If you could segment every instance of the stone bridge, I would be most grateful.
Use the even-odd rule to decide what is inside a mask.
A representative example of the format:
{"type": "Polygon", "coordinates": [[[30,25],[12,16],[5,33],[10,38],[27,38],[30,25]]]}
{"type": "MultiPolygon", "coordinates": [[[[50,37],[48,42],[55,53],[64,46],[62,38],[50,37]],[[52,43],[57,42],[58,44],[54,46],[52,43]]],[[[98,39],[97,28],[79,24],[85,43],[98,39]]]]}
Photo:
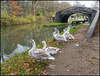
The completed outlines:
{"type": "Polygon", "coordinates": [[[87,16],[90,24],[90,26],[87,32],[86,37],[87,38],[91,38],[94,33],[95,29],[96,31],[95,27],[100,25],[98,21],[99,21],[100,15],[99,17],[100,10],[99,12],[100,8],[99,10],[92,9],[94,8],[80,7],[69,7],[71,8],[67,8],[63,10],[57,12],[55,18],[55,22],[59,22],[66,23],[68,22],[69,15],[70,16],[73,14],[78,13],[82,13],[82,14],[87,16]]]}
{"type": "Polygon", "coordinates": [[[78,13],[82,13],[82,14],[87,16],[89,20],[90,24],[91,23],[96,13],[96,10],[91,8],[83,7],[69,7],[71,8],[67,8],[57,12],[55,18],[55,22],[59,22],[66,23],[68,22],[68,18],[73,14],[78,13]]]}

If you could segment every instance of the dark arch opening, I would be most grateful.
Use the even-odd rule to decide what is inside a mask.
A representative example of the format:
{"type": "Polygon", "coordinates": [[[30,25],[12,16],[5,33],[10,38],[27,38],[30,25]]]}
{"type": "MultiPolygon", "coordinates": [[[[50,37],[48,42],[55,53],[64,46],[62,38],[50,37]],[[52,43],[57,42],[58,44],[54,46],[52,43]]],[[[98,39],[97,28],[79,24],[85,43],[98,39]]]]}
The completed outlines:
{"type": "Polygon", "coordinates": [[[90,17],[91,19],[90,15],[86,14],[87,13],[75,12],[77,13],[72,13],[68,14],[68,13],[61,16],[61,22],[63,23],[67,23],[68,22],[68,18],[72,15],[78,13],[80,13],[87,16],[88,17],[88,21],[90,24],[90,17]]]}

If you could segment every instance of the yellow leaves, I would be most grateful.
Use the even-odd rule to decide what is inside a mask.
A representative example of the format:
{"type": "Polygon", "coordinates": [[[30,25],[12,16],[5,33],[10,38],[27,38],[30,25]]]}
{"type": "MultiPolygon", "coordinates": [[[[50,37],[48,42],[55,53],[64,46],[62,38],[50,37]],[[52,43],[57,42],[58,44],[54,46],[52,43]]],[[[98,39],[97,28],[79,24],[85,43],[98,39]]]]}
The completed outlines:
{"type": "Polygon", "coordinates": [[[15,18],[17,16],[14,15],[11,17],[15,18]]]}
{"type": "Polygon", "coordinates": [[[11,67],[10,65],[8,68],[8,72],[11,68],[11,67]]]}

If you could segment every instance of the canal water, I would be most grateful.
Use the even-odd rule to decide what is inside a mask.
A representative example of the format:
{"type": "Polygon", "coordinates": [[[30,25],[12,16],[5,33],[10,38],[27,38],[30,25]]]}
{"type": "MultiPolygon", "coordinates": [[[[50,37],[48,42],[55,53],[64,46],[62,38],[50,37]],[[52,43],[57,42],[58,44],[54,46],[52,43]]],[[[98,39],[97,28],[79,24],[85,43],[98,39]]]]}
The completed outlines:
{"type": "MultiPolygon", "coordinates": [[[[51,38],[53,36],[52,32],[54,31],[54,27],[49,27],[41,26],[44,24],[35,23],[34,24],[22,25],[13,26],[7,27],[1,27],[1,54],[0,52],[1,58],[1,62],[2,62],[15,55],[16,54],[23,52],[32,47],[31,46],[31,45],[28,44],[28,43],[30,39],[34,39],[36,43],[37,44],[41,43],[43,40],[47,40],[51,38]]],[[[56,28],[59,29],[60,32],[62,32],[62,31],[66,26],[65,24],[64,26],[62,25],[56,28]]]]}

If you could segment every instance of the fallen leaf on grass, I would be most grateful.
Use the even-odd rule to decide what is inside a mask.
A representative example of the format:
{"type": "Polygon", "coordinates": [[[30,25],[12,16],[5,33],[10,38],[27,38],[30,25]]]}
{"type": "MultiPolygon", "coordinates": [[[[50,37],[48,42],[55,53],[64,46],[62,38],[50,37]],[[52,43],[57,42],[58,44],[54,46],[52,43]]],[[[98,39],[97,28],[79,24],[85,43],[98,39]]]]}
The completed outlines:
{"type": "Polygon", "coordinates": [[[36,65],[37,68],[39,65],[36,65]]]}
{"type": "Polygon", "coordinates": [[[15,64],[15,67],[19,66],[18,65],[18,64],[19,63],[15,64]]]}
{"type": "Polygon", "coordinates": [[[37,68],[34,69],[37,70],[37,68]]]}
{"type": "Polygon", "coordinates": [[[11,67],[10,65],[8,68],[8,72],[11,68],[11,67]]]}
{"type": "Polygon", "coordinates": [[[29,64],[26,64],[26,67],[29,67],[29,64]]]}
{"type": "Polygon", "coordinates": [[[28,69],[24,72],[29,73],[30,71],[30,69],[28,69]]]}
{"type": "Polygon", "coordinates": [[[14,75],[14,73],[10,73],[10,75],[14,75]]]}
{"type": "Polygon", "coordinates": [[[25,61],[25,63],[31,63],[29,61],[25,61]]]}

